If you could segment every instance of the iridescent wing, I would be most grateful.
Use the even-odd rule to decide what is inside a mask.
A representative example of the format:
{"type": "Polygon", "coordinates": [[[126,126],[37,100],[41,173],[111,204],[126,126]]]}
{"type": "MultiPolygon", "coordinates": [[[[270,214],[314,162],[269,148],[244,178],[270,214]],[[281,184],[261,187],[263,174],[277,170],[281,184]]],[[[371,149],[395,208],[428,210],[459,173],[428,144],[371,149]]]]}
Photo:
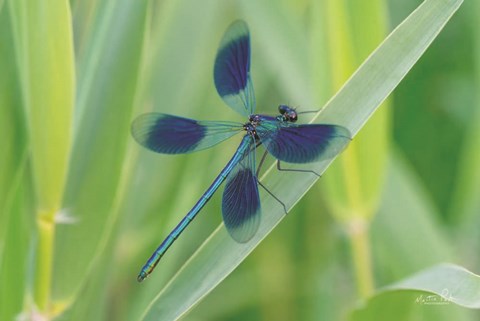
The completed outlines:
{"type": "Polygon", "coordinates": [[[240,145],[239,150],[244,149],[242,157],[227,177],[226,185],[223,193],[222,206],[222,210],[223,220],[228,232],[234,240],[240,243],[244,243],[250,240],[254,236],[258,229],[261,217],[261,209],[255,165],[255,141],[252,137],[251,140],[247,142],[248,146],[244,146],[240,145]]]}
{"type": "Polygon", "coordinates": [[[351,135],[347,128],[341,126],[328,124],[310,124],[300,125],[289,123],[282,123],[274,121],[263,121],[257,128],[257,133],[266,149],[276,158],[281,161],[292,163],[306,163],[333,158],[345,148],[351,140],[351,135]]]}
{"type": "Polygon", "coordinates": [[[161,113],[147,113],[139,116],[132,122],[131,131],[134,138],[139,144],[154,152],[168,154],[175,154],[188,153],[208,148],[213,146],[225,140],[234,135],[243,129],[242,124],[231,122],[200,121],[161,113]]]}
{"type": "Polygon", "coordinates": [[[224,34],[217,52],[214,68],[214,80],[217,91],[224,101],[233,109],[244,116],[248,116],[254,113],[255,107],[255,99],[254,92],[250,75],[250,40],[248,27],[244,21],[239,20],[232,23],[224,34]]]}

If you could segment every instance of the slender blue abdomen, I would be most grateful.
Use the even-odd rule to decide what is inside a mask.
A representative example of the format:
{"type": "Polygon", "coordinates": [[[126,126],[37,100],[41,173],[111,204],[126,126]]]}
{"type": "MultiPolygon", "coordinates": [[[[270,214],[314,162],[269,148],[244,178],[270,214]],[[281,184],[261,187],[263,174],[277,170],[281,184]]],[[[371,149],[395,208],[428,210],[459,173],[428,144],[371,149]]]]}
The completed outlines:
{"type": "Polygon", "coordinates": [[[240,161],[244,155],[251,147],[252,137],[247,134],[243,138],[239,147],[232,158],[227,164],[216,178],[211,185],[194,206],[167,237],[155,251],[143,267],[137,278],[139,282],[143,281],[153,270],[167,250],[195,217],[216,191],[232,170],[240,161]]]}

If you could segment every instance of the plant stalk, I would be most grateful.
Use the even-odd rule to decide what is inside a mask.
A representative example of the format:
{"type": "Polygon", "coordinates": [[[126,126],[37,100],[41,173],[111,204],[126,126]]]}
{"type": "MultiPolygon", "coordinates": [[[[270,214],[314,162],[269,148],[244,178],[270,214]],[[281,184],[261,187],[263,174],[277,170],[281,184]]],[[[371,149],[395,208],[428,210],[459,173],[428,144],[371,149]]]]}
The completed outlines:
{"type": "Polygon", "coordinates": [[[50,212],[40,212],[37,218],[38,236],[37,253],[35,269],[34,288],[34,299],[39,311],[48,312],[50,301],[50,292],[52,280],[53,258],[54,239],[55,227],[54,217],[55,211],[50,212]]]}
{"type": "Polygon", "coordinates": [[[374,292],[374,284],[372,270],[371,255],[369,237],[369,221],[360,218],[356,218],[351,220],[347,227],[351,250],[351,254],[353,262],[355,278],[356,279],[358,296],[363,300],[367,299],[374,292]]]}

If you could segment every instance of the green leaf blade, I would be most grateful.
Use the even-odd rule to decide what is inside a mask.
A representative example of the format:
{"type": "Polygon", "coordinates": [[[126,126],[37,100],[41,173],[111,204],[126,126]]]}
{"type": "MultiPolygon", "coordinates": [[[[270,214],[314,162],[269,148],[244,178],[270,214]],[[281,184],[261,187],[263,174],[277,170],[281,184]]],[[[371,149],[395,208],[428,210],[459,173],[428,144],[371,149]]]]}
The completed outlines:
{"type": "Polygon", "coordinates": [[[68,1],[60,0],[52,1],[46,4],[19,0],[9,2],[13,28],[16,41],[15,45],[20,76],[21,89],[26,112],[26,117],[29,131],[33,172],[37,196],[38,208],[40,212],[45,212],[52,216],[59,210],[65,183],[72,138],[72,129],[75,85],[73,43],[70,12],[68,1]]]}
{"type": "Polygon", "coordinates": [[[460,266],[452,264],[439,264],[439,265],[429,268],[390,286],[385,287],[380,293],[384,291],[394,291],[398,290],[421,291],[432,293],[443,297],[445,300],[467,308],[480,309],[480,276],[475,274],[460,266]]]}
{"type": "Polygon", "coordinates": [[[64,0],[55,0],[47,2],[33,2],[21,0],[8,2],[14,42],[21,94],[25,112],[25,121],[29,138],[30,158],[35,195],[36,224],[38,235],[33,295],[37,308],[44,313],[49,309],[52,276],[53,242],[55,231],[55,219],[61,208],[71,148],[75,84],[73,42],[73,35],[69,2],[64,0]]]}
{"type": "Polygon", "coordinates": [[[52,287],[53,296],[60,311],[75,302],[77,295],[97,266],[100,255],[110,255],[106,248],[116,226],[118,217],[117,196],[129,176],[126,155],[132,111],[136,101],[139,76],[142,64],[147,17],[148,1],[142,2],[119,1],[115,2],[102,2],[95,14],[94,23],[103,25],[102,32],[90,34],[85,40],[85,49],[78,61],[79,79],[77,101],[77,126],[64,203],[66,215],[73,220],[73,224],[58,225],[55,243],[54,271],[55,277],[52,287]],[[102,42],[97,38],[110,40],[102,42]]]}
{"type": "Polygon", "coordinates": [[[421,315],[423,320],[448,320],[452,317],[456,320],[465,320],[466,310],[455,309],[455,305],[472,309],[480,309],[480,276],[475,274],[460,266],[444,263],[426,269],[389,286],[382,288],[363,305],[352,312],[351,321],[371,320],[373,316],[381,314],[383,318],[398,320],[415,320],[421,315]],[[398,313],[401,309],[402,313],[398,313]]]}
{"type": "MultiPolygon", "coordinates": [[[[329,170],[329,174],[325,176],[325,201],[332,210],[332,214],[340,221],[344,222],[354,219],[368,220],[373,216],[377,208],[384,177],[384,173],[388,144],[389,118],[390,112],[388,104],[384,103],[370,120],[345,152],[329,170]]],[[[337,16],[347,16],[347,5],[340,1],[327,1],[325,19],[330,31],[327,36],[330,55],[332,79],[332,86],[336,91],[354,71],[354,70],[382,40],[386,33],[386,24],[383,17],[386,4],[382,1],[376,0],[363,5],[353,1],[347,2],[352,6],[350,15],[354,19],[338,19],[337,16]]]]}

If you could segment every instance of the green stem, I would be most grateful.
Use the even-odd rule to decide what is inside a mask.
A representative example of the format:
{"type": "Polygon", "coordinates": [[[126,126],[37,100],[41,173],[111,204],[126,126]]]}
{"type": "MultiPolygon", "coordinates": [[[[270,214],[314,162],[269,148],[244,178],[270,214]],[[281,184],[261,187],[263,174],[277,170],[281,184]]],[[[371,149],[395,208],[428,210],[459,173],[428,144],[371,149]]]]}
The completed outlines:
{"type": "Polygon", "coordinates": [[[43,312],[48,312],[50,301],[50,293],[52,277],[53,259],[54,233],[55,231],[54,212],[42,212],[37,216],[38,234],[37,257],[35,269],[34,298],[38,309],[43,312]]]}
{"type": "Polygon", "coordinates": [[[362,299],[366,299],[374,292],[374,282],[373,280],[370,247],[369,238],[369,222],[363,219],[356,218],[351,220],[347,227],[351,246],[351,252],[355,273],[358,296],[362,299]]]}

